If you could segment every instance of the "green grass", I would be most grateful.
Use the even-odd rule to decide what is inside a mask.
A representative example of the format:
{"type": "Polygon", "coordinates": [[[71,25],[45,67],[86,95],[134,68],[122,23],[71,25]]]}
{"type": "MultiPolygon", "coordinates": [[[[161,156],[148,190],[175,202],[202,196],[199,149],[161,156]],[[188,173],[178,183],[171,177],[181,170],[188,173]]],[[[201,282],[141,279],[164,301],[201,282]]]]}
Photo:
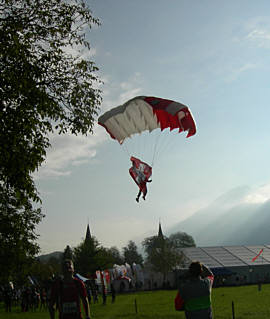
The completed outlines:
{"type": "MultiPolygon", "coordinates": [[[[130,319],[134,318],[139,319],[185,319],[184,312],[176,312],[174,309],[174,298],[176,294],[175,290],[171,291],[160,291],[132,293],[116,295],[116,302],[112,305],[110,295],[107,299],[107,305],[103,306],[100,299],[99,304],[91,304],[91,315],[93,319],[130,319]],[[135,309],[135,299],[137,304],[137,315],[135,309]]],[[[270,319],[270,285],[263,285],[261,291],[258,291],[256,284],[251,286],[220,288],[213,289],[212,298],[214,319],[225,319],[232,318],[232,301],[234,301],[236,319],[270,319]]],[[[0,304],[0,319],[49,319],[49,312],[35,312],[21,313],[19,308],[13,308],[10,314],[4,313],[3,304],[0,304]]]]}

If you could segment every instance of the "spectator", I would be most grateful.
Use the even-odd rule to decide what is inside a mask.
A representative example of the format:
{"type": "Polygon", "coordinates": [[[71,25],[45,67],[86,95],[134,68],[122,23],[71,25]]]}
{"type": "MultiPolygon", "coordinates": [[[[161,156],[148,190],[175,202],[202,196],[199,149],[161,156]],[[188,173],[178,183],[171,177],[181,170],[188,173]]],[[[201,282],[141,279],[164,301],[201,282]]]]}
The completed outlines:
{"type": "Polygon", "coordinates": [[[41,289],[40,298],[40,312],[43,308],[44,311],[47,307],[47,302],[46,304],[47,296],[46,289],[44,288],[41,289]]]}
{"type": "Polygon", "coordinates": [[[111,283],[110,288],[111,286],[111,294],[112,298],[111,302],[114,303],[115,301],[116,293],[114,285],[114,279],[111,283]]]}
{"type": "Polygon", "coordinates": [[[5,307],[5,311],[7,312],[11,312],[11,304],[12,300],[13,290],[10,284],[9,284],[5,286],[3,294],[4,303],[5,307]]]}
{"type": "Polygon", "coordinates": [[[197,261],[195,261],[190,264],[189,269],[188,276],[186,280],[180,282],[178,296],[182,298],[182,302],[185,313],[186,319],[212,319],[211,295],[211,291],[214,279],[214,275],[209,268],[197,261]]]}
{"type": "Polygon", "coordinates": [[[72,260],[65,260],[63,264],[63,273],[64,277],[63,280],[57,280],[54,284],[52,288],[49,308],[50,312],[50,318],[55,319],[55,310],[54,306],[57,304],[59,312],[59,318],[64,319],[82,319],[80,301],[81,298],[83,305],[85,313],[86,319],[89,319],[89,305],[87,299],[87,294],[85,286],[83,282],[73,276],[74,272],[74,268],[72,260]]]}

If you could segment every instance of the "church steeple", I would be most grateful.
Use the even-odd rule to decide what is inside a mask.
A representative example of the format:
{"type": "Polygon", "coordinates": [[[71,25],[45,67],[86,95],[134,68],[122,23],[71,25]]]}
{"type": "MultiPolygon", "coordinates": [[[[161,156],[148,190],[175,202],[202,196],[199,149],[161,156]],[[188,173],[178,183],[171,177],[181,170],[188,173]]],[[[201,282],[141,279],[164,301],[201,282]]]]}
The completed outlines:
{"type": "Polygon", "coordinates": [[[86,233],[85,241],[92,239],[91,238],[91,236],[89,224],[88,222],[86,233]]]}
{"type": "Polygon", "coordinates": [[[159,225],[158,236],[159,238],[164,239],[163,233],[162,230],[160,221],[159,220],[159,225]]]}

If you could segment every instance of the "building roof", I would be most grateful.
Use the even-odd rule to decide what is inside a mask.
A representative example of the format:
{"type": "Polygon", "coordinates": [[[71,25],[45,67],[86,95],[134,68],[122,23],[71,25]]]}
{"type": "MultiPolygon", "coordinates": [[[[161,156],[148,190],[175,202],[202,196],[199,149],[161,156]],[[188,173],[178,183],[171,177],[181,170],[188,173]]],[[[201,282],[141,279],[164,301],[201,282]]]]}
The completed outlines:
{"type": "Polygon", "coordinates": [[[197,260],[201,262],[209,267],[214,268],[224,267],[243,266],[268,265],[270,264],[270,245],[263,245],[259,246],[229,246],[207,247],[199,247],[183,248],[182,250],[187,259],[187,265],[193,260],[197,260]],[[262,248],[263,251],[254,262],[252,259],[258,255],[262,248]]]}

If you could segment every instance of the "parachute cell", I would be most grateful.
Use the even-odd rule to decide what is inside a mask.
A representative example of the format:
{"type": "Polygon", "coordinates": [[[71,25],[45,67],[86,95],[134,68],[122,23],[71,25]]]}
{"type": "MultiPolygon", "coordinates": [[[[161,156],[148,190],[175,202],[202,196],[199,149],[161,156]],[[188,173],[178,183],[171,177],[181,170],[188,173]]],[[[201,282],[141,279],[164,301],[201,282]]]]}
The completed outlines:
{"type": "Polygon", "coordinates": [[[112,138],[117,140],[121,145],[126,138],[132,136],[133,134],[140,133],[144,131],[151,131],[158,128],[162,130],[169,127],[171,131],[178,128],[179,132],[188,131],[187,137],[193,136],[196,132],[196,126],[190,111],[186,105],[170,100],[154,97],[139,96],[134,98],[119,106],[110,110],[98,118],[98,123],[105,128],[112,138]]]}

